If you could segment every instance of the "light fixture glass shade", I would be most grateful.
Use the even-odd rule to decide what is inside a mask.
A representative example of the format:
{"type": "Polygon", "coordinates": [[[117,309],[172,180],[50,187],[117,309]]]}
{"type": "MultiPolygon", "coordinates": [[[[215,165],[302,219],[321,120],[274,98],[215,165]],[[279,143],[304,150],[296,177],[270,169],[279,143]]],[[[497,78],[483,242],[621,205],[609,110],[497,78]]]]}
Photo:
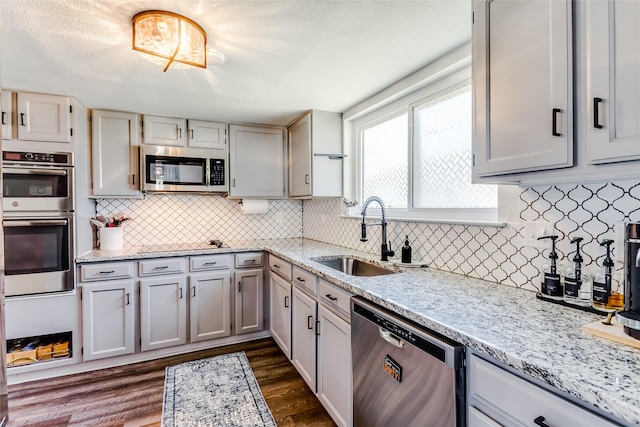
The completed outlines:
{"type": "Polygon", "coordinates": [[[206,34],[202,27],[190,19],[172,12],[154,10],[137,13],[133,18],[133,49],[153,56],[153,61],[164,65],[165,72],[171,64],[178,65],[182,64],[199,67],[206,68],[206,34]]]}

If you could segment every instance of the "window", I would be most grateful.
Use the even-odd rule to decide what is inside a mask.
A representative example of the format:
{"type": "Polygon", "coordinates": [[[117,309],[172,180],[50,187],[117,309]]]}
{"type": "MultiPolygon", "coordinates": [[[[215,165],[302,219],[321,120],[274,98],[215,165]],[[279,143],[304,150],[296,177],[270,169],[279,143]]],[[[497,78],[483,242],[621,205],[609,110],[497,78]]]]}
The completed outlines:
{"type": "Polygon", "coordinates": [[[358,121],[356,129],[360,145],[360,193],[363,201],[372,195],[380,196],[392,216],[425,217],[436,219],[488,219],[495,218],[498,202],[497,186],[471,184],[472,163],[471,139],[472,135],[472,104],[470,83],[466,81],[443,89],[436,93],[423,93],[421,98],[409,104],[409,100],[397,102],[383,111],[375,112],[358,121]]]}

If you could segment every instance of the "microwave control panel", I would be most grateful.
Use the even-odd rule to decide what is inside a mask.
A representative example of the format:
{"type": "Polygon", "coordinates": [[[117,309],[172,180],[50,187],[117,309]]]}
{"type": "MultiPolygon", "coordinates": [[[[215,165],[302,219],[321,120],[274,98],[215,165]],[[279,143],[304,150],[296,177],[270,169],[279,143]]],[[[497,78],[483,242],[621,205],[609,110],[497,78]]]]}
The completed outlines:
{"type": "Polygon", "coordinates": [[[225,185],[225,163],[224,159],[211,159],[210,164],[210,181],[209,185],[214,186],[221,185],[225,185]]]}

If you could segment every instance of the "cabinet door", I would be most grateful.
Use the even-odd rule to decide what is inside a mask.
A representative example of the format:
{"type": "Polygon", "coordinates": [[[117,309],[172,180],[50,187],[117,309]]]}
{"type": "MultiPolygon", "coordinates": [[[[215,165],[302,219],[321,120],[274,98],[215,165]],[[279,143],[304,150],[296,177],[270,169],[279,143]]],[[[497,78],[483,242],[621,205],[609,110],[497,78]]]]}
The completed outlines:
{"type": "Polygon", "coordinates": [[[83,352],[84,361],[135,353],[135,333],[134,314],[135,300],[134,283],[131,279],[124,281],[107,281],[102,283],[86,284],[82,285],[83,352]]]}
{"type": "Polygon", "coordinates": [[[227,125],[223,123],[210,122],[206,121],[188,120],[188,145],[191,147],[215,149],[222,150],[226,150],[227,134],[227,125]]]}
{"type": "Polygon", "coordinates": [[[474,16],[473,31],[473,94],[474,98],[473,167],[474,179],[478,177],[573,166],[572,47],[572,1],[515,1],[505,0],[477,1],[473,3],[474,16]]]}
{"type": "Polygon", "coordinates": [[[319,331],[318,329],[317,354],[318,374],[317,383],[318,387],[317,392],[318,398],[338,426],[346,427],[352,425],[352,376],[351,353],[351,333],[350,324],[330,311],[319,303],[318,308],[319,331]]]}
{"type": "Polygon", "coordinates": [[[230,125],[230,171],[231,183],[229,193],[231,197],[283,197],[285,193],[285,180],[284,141],[282,129],[248,126],[230,125]]]}
{"type": "Polygon", "coordinates": [[[312,194],[311,177],[312,170],[311,161],[312,139],[311,141],[311,114],[307,114],[289,127],[289,195],[292,197],[309,196],[312,194]]]}
{"type": "Polygon", "coordinates": [[[143,142],[146,144],[159,145],[178,146],[185,147],[187,142],[187,123],[186,119],[146,115],[143,115],[143,142]]]}
{"type": "Polygon", "coordinates": [[[71,99],[68,97],[33,93],[23,93],[19,92],[17,95],[17,113],[18,139],[23,140],[57,142],[71,142],[72,133],[71,128],[71,99]]]}
{"type": "Polygon", "coordinates": [[[185,276],[167,276],[162,278],[146,279],[140,280],[140,296],[141,350],[145,351],[187,343],[186,300],[187,294],[185,276]]]}
{"type": "Polygon", "coordinates": [[[224,337],[231,335],[231,307],[230,272],[198,274],[190,276],[190,343],[224,337]]]}
{"type": "Polygon", "coordinates": [[[479,410],[469,405],[468,410],[468,427],[502,427],[502,425],[496,422],[485,414],[479,410]]]}
{"type": "Polygon", "coordinates": [[[270,330],[273,338],[288,358],[291,359],[291,284],[271,271],[270,276],[270,330]]]}
{"type": "Polygon", "coordinates": [[[613,1],[588,1],[584,3],[586,13],[587,95],[587,133],[589,162],[595,164],[640,159],[640,121],[638,114],[640,98],[640,51],[637,46],[637,41],[640,37],[640,3],[636,1],[613,1]]]}
{"type": "Polygon", "coordinates": [[[14,118],[12,107],[12,98],[13,94],[9,91],[1,91],[1,107],[2,139],[5,140],[11,140],[13,136],[13,132],[14,118]]]}
{"type": "Polygon", "coordinates": [[[292,363],[309,386],[312,391],[316,392],[316,301],[295,286],[293,287],[292,310],[292,363]]]}
{"type": "Polygon", "coordinates": [[[314,110],[312,114],[312,150],[311,154],[312,164],[312,195],[323,197],[342,197],[343,191],[343,167],[342,120],[342,114],[314,110]]]}
{"type": "Polygon", "coordinates": [[[111,196],[138,197],[142,194],[139,190],[138,164],[139,130],[139,115],[134,113],[99,110],[92,110],[92,143],[91,147],[92,157],[92,192],[94,196],[111,196]]]}
{"type": "Polygon", "coordinates": [[[236,334],[242,334],[264,330],[263,305],[263,269],[254,269],[252,270],[240,271],[235,273],[236,292],[235,293],[235,304],[236,334]]]}

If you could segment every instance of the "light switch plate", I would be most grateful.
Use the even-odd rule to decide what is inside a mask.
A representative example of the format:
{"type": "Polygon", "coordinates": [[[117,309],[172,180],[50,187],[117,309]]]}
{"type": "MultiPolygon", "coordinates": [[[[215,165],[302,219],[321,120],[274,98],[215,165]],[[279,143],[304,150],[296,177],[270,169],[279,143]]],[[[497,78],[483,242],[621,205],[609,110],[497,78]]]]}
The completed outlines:
{"type": "Polygon", "coordinates": [[[554,234],[554,228],[552,223],[543,221],[536,222],[525,222],[524,229],[524,247],[547,248],[551,247],[550,239],[538,240],[539,237],[541,237],[554,234]]]}

